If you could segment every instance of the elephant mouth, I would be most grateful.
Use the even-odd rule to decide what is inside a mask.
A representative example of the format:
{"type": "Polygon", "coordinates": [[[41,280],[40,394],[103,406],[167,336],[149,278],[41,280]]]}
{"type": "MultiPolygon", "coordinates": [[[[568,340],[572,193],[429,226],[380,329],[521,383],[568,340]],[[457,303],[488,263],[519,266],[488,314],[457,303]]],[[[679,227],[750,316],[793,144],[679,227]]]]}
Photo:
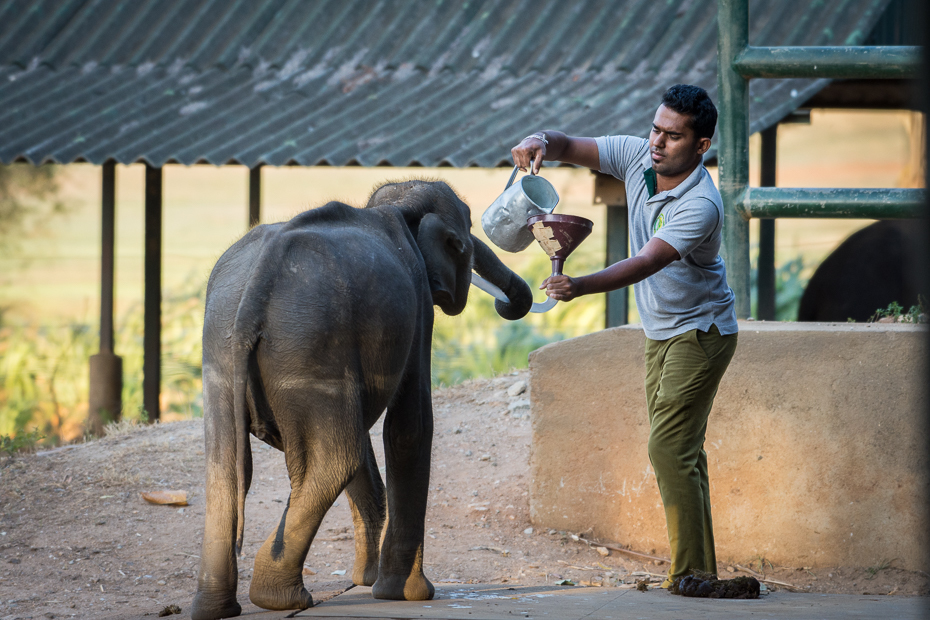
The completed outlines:
{"type": "Polygon", "coordinates": [[[456,308],[455,297],[451,292],[444,288],[434,288],[431,292],[432,301],[434,305],[438,306],[445,314],[459,314],[464,308],[456,308]]]}

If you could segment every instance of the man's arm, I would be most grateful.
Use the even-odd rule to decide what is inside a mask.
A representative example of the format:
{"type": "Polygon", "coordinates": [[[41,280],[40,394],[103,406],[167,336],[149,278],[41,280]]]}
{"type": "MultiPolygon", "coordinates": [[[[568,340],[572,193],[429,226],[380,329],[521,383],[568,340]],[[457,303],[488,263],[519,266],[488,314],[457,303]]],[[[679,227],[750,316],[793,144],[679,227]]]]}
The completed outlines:
{"type": "Polygon", "coordinates": [[[576,278],[565,276],[552,276],[542,283],[540,289],[545,288],[548,296],[560,301],[569,301],[579,296],[606,292],[619,289],[641,281],[659,271],[680,258],[678,251],[666,242],[654,236],[636,256],[618,262],[596,273],[576,278]]]}
{"type": "Polygon", "coordinates": [[[581,138],[568,136],[561,132],[550,130],[536,132],[546,138],[548,145],[541,139],[529,136],[512,149],[513,162],[524,171],[532,164],[532,174],[538,174],[542,161],[558,161],[583,166],[599,172],[600,164],[598,146],[593,138],[581,138]]]}

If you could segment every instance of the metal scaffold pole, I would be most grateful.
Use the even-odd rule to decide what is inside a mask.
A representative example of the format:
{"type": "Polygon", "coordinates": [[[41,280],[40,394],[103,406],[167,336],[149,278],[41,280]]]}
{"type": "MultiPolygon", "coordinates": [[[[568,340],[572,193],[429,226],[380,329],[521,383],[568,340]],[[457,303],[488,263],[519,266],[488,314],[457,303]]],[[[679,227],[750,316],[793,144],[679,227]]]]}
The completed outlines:
{"type": "Polygon", "coordinates": [[[718,125],[720,132],[718,160],[719,164],[719,188],[724,204],[723,257],[726,263],[728,281],[736,296],[736,311],[738,318],[748,318],[750,314],[750,286],[749,225],[742,208],[743,194],[748,186],[749,166],[749,81],[734,70],[733,61],[748,45],[748,0],[718,0],[718,103],[720,110],[718,125]]]}

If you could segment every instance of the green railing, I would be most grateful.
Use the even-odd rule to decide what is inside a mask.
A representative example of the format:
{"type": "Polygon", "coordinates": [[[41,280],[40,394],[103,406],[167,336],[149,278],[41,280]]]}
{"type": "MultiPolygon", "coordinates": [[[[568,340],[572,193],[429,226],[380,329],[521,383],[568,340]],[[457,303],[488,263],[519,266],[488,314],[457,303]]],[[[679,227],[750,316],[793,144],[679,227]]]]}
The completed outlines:
{"type": "Polygon", "coordinates": [[[725,214],[723,255],[727,265],[728,278],[736,296],[736,309],[739,319],[750,316],[749,219],[754,218],[858,218],[895,219],[923,217],[926,189],[828,189],[749,187],[749,79],[760,78],[891,79],[916,77],[920,62],[920,47],[869,47],[751,47],[748,41],[749,23],[748,0],[718,0],[719,123],[720,137],[718,151],[719,187],[724,203],[725,214]]]}

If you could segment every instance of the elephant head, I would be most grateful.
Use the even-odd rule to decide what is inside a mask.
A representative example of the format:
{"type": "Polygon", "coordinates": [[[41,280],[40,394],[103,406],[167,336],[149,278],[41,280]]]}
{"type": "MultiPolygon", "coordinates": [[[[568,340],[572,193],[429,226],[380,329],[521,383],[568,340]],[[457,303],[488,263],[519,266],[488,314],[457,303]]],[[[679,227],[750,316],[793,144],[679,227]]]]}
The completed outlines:
{"type": "Polygon", "coordinates": [[[509,298],[509,302],[495,301],[495,308],[500,316],[509,320],[517,320],[526,315],[532,306],[532,292],[524,280],[507,268],[487,245],[471,234],[470,209],[445,182],[412,180],[384,185],[372,194],[365,208],[391,205],[399,209],[408,225],[425,262],[433,301],[446,315],[455,316],[464,311],[471,282],[471,270],[499,287],[509,298]]]}

